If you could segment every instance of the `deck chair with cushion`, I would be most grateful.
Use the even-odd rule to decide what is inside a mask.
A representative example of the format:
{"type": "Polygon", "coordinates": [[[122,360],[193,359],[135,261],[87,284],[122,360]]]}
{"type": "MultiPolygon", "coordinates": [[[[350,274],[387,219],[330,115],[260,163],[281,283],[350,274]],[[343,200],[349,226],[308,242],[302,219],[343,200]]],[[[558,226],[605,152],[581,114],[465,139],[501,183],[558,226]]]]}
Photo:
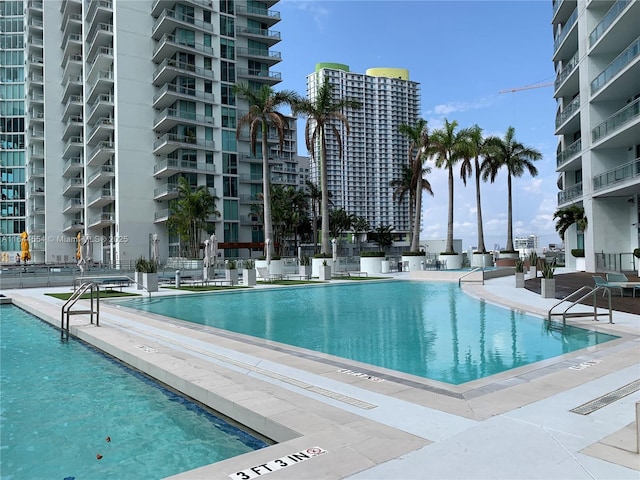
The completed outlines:
{"type": "Polygon", "coordinates": [[[258,267],[256,268],[258,276],[261,280],[271,282],[282,279],[282,275],[274,274],[269,273],[269,269],[266,267],[258,267]]]}
{"type": "MultiPolygon", "coordinates": [[[[613,286],[609,284],[610,283],[601,276],[593,276],[596,288],[599,287],[604,287],[608,289],[609,291],[614,290],[616,289],[620,291],[620,296],[623,296],[623,292],[621,287],[617,286],[613,286]]],[[[607,290],[603,290],[603,296],[605,295],[606,291],[607,290]]]]}
{"type": "Polygon", "coordinates": [[[636,295],[636,291],[640,292],[640,284],[636,284],[636,282],[629,282],[628,278],[624,273],[606,273],[607,282],[631,283],[631,285],[621,287],[624,289],[630,289],[634,298],[636,295]]]}

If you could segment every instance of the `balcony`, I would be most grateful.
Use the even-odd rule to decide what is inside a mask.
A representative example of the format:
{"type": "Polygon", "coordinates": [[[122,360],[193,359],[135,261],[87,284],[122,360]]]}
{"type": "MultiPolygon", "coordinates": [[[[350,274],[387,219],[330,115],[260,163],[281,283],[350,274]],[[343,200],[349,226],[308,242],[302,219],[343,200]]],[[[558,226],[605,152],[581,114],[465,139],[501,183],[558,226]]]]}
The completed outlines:
{"type": "Polygon", "coordinates": [[[106,141],[113,137],[114,130],[113,119],[109,117],[105,117],[99,119],[93,126],[90,132],[89,137],[87,143],[89,146],[93,146],[102,141],[106,141]]]}
{"type": "Polygon", "coordinates": [[[104,212],[93,216],[89,218],[87,223],[89,228],[107,227],[115,224],[115,214],[108,212],[104,212]]]}
{"type": "Polygon", "coordinates": [[[185,41],[180,39],[173,34],[164,34],[159,40],[158,44],[154,50],[152,58],[154,63],[158,63],[163,59],[173,57],[178,52],[183,52],[199,54],[203,54],[211,57],[215,56],[214,48],[200,43],[188,43],[185,41]]]}
{"type": "Polygon", "coordinates": [[[262,183],[263,179],[263,175],[261,174],[240,174],[239,177],[239,181],[242,183],[262,183]]]}
{"type": "Polygon", "coordinates": [[[89,207],[101,207],[115,201],[115,196],[114,192],[111,188],[107,187],[102,187],[96,192],[89,196],[89,199],[87,203],[89,207]]]}
{"type": "Polygon", "coordinates": [[[581,153],[582,149],[582,144],[581,139],[578,139],[559,153],[557,155],[557,168],[558,168],[565,164],[570,160],[577,157],[581,153]]]}
{"type": "Polygon", "coordinates": [[[73,95],[82,95],[83,80],[81,76],[73,76],[68,78],[63,88],[63,93],[62,102],[66,102],[69,97],[73,95]]]}
{"type": "Polygon", "coordinates": [[[28,161],[43,160],[44,160],[45,153],[43,148],[39,148],[32,146],[30,147],[28,161]]]}
{"type": "Polygon", "coordinates": [[[75,218],[69,221],[68,221],[63,224],[63,233],[71,233],[79,231],[83,231],[84,223],[83,219],[75,218]]]}
{"type": "Polygon", "coordinates": [[[99,72],[105,71],[110,71],[113,63],[113,48],[106,46],[101,46],[96,50],[96,54],[94,58],[88,60],[89,69],[89,73],[87,77],[87,83],[92,84],[94,83],[99,72]]]}
{"type": "Polygon", "coordinates": [[[97,166],[101,165],[105,163],[112,158],[115,153],[115,146],[114,142],[108,140],[106,141],[99,142],[95,149],[90,152],[89,159],[90,160],[86,163],[90,166],[97,166]]]}
{"type": "Polygon", "coordinates": [[[165,201],[173,199],[178,197],[178,188],[177,184],[168,183],[158,188],[154,189],[154,200],[165,201]]]}
{"type": "Polygon", "coordinates": [[[165,9],[159,16],[155,22],[152,32],[152,38],[155,40],[159,40],[163,35],[174,32],[176,28],[198,29],[207,33],[214,34],[214,26],[210,23],[206,23],[194,17],[173,10],[165,9]]]}
{"type": "Polygon", "coordinates": [[[554,51],[557,51],[560,46],[566,38],[571,31],[575,25],[578,17],[578,12],[577,7],[571,15],[565,24],[562,26],[560,34],[557,36],[554,42],[554,51]]]}
{"type": "Polygon", "coordinates": [[[633,161],[615,168],[593,177],[593,186],[594,192],[600,190],[611,187],[623,186],[631,180],[640,177],[640,158],[638,158],[633,161]]]}
{"type": "Polygon", "coordinates": [[[216,144],[211,140],[198,139],[195,137],[168,133],[159,138],[154,144],[153,153],[157,155],[167,155],[173,151],[180,148],[197,148],[210,150],[214,150],[216,144]]]}
{"type": "Polygon", "coordinates": [[[45,190],[44,191],[44,186],[40,185],[40,186],[33,185],[30,190],[30,196],[44,196],[45,190]]]}
{"type": "MultiPolygon", "coordinates": [[[[592,131],[592,143],[594,144],[615,133],[621,132],[625,126],[629,125],[640,117],[640,97],[633,102],[628,104],[597,126],[592,131]]],[[[640,125],[638,125],[634,132],[629,132],[631,136],[627,139],[620,138],[619,141],[622,145],[630,145],[637,142],[640,132],[640,125]]]]}
{"type": "Polygon", "coordinates": [[[72,34],[80,34],[82,30],[82,17],[80,13],[70,13],[64,17],[62,21],[63,25],[62,28],[63,34],[63,38],[68,38],[72,34]]]}
{"type": "Polygon", "coordinates": [[[84,188],[84,178],[80,177],[74,177],[76,178],[71,178],[66,181],[63,186],[63,195],[67,196],[71,193],[75,195],[84,188]]]}
{"type": "Polygon", "coordinates": [[[71,95],[68,99],[64,107],[62,121],[64,122],[71,116],[81,116],[83,111],[83,95],[71,95]]]}
{"type": "Polygon", "coordinates": [[[156,94],[153,99],[153,107],[157,109],[161,109],[169,107],[179,100],[190,100],[188,101],[200,100],[204,102],[213,103],[215,101],[213,93],[209,93],[168,83],[163,86],[156,94]]]}
{"type": "Polygon", "coordinates": [[[67,140],[72,137],[82,137],[83,129],[83,120],[82,116],[77,115],[73,115],[68,118],[63,131],[62,140],[67,140]]]}
{"type": "Polygon", "coordinates": [[[68,158],[72,156],[78,156],[82,151],[84,147],[84,138],[81,136],[74,136],[69,138],[69,139],[66,143],[63,153],[63,158],[68,158]]]}
{"type": "Polygon", "coordinates": [[[98,95],[96,102],[89,108],[89,115],[87,123],[92,124],[96,122],[98,118],[103,118],[112,117],[112,114],[114,106],[114,99],[110,93],[102,93],[98,95]]]}
{"type": "Polygon", "coordinates": [[[88,25],[96,23],[106,22],[111,19],[113,11],[113,6],[111,0],[93,0],[88,3],[88,7],[86,15],[88,25]]]}
{"type": "Polygon", "coordinates": [[[82,156],[77,156],[66,159],[63,169],[63,177],[69,178],[70,177],[75,177],[78,173],[82,171],[84,167],[84,161],[82,156]]]}
{"type": "Polygon", "coordinates": [[[578,95],[557,114],[555,123],[556,127],[556,130],[579,111],[580,107],[580,96],[578,95]]]}
{"type": "Polygon", "coordinates": [[[29,231],[31,235],[40,234],[44,234],[46,228],[45,224],[41,223],[30,223],[29,226],[28,231],[29,231]]]}
{"type": "Polygon", "coordinates": [[[600,90],[606,85],[619,73],[637,57],[640,55],[640,37],[639,37],[634,41],[608,65],[591,83],[591,94],[593,95],[600,90]]]}
{"type": "Polygon", "coordinates": [[[263,202],[262,198],[261,198],[256,195],[252,195],[244,194],[238,196],[241,204],[262,204],[263,202]]]}
{"type": "MultiPolygon", "coordinates": [[[[112,23],[102,22],[91,24],[87,37],[88,37],[87,43],[93,47],[103,46],[107,46],[111,44],[111,40],[113,35],[113,27],[112,23]]],[[[91,52],[88,57],[91,58],[91,52]]]]}
{"type": "Polygon", "coordinates": [[[171,108],[167,108],[155,117],[153,129],[156,131],[167,131],[176,125],[203,125],[212,126],[214,123],[214,118],[189,112],[181,111],[179,109],[171,108]]]}
{"type": "Polygon", "coordinates": [[[171,210],[169,209],[161,209],[163,210],[156,211],[154,214],[154,223],[162,223],[167,222],[171,214],[171,210]]]}
{"type": "Polygon", "coordinates": [[[215,77],[213,71],[202,68],[189,63],[183,62],[173,59],[166,59],[155,69],[153,80],[154,85],[158,86],[169,83],[179,75],[184,75],[201,78],[207,80],[211,80],[215,77]]]}
{"type": "Polygon", "coordinates": [[[167,158],[157,163],[154,167],[154,177],[159,178],[168,177],[177,173],[182,172],[202,173],[213,174],[215,173],[215,165],[171,158],[167,158]]]}
{"type": "Polygon", "coordinates": [[[70,213],[74,213],[82,211],[84,207],[84,201],[80,198],[71,198],[67,199],[63,205],[63,213],[69,214],[70,213]]]}
{"type": "Polygon", "coordinates": [[[236,26],[236,35],[255,39],[265,43],[269,46],[272,46],[276,44],[281,41],[281,36],[280,32],[264,29],[250,27],[236,26]]]}
{"type": "Polygon", "coordinates": [[[617,0],[612,6],[599,23],[592,31],[589,37],[589,46],[592,47],[618,17],[623,10],[631,3],[631,0],[617,0]]]}
{"type": "Polygon", "coordinates": [[[281,52],[277,51],[273,51],[265,49],[250,48],[240,47],[236,47],[235,52],[238,57],[243,57],[251,59],[255,59],[260,61],[270,66],[274,65],[278,63],[282,60],[281,56],[281,52]]]}
{"type": "Polygon", "coordinates": [[[582,182],[580,182],[562,191],[558,192],[558,206],[568,203],[579,197],[581,197],[583,193],[583,189],[582,182]]]}
{"type": "Polygon", "coordinates": [[[240,68],[236,68],[236,73],[239,78],[245,78],[258,81],[261,83],[267,83],[265,84],[275,85],[281,81],[281,72],[273,72],[266,70],[252,69],[240,68]]]}
{"type": "Polygon", "coordinates": [[[252,18],[258,19],[262,23],[272,26],[279,22],[281,18],[280,12],[257,6],[251,6],[236,4],[235,9],[236,15],[241,15],[252,18]]]}
{"type": "Polygon", "coordinates": [[[101,165],[96,171],[92,172],[88,179],[87,184],[90,187],[95,187],[104,185],[108,181],[115,178],[115,169],[113,165],[101,165]]]}
{"type": "Polygon", "coordinates": [[[45,174],[45,169],[42,167],[38,167],[32,166],[29,170],[29,179],[36,178],[44,178],[45,174]]]}
{"type": "MultiPolygon", "coordinates": [[[[559,88],[572,73],[576,71],[576,68],[579,62],[579,56],[577,51],[574,56],[566,63],[565,63],[561,72],[557,76],[554,82],[554,90],[558,93],[559,88]]],[[[576,78],[575,84],[573,90],[574,91],[578,91],[578,79],[576,78]]]]}

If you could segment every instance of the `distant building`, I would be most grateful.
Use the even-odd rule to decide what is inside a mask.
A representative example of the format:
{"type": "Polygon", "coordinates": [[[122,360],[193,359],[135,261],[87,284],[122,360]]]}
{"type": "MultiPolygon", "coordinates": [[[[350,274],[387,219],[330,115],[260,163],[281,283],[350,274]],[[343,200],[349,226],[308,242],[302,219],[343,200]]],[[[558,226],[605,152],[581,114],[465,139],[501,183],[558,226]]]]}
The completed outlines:
{"type": "MultiPolygon", "coordinates": [[[[335,208],[343,208],[350,214],[366,218],[372,228],[382,225],[392,225],[395,232],[408,232],[410,226],[408,195],[400,202],[393,198],[394,189],[389,183],[402,177],[402,166],[407,164],[408,140],[399,133],[399,124],[414,124],[420,115],[419,84],[410,80],[408,70],[395,68],[370,68],[365,74],[352,72],[347,65],[332,63],[318,63],[314,73],[307,76],[307,97],[314,101],[318,90],[326,77],[334,87],[334,98],[348,98],[360,101],[363,108],[357,110],[346,109],[343,113],[349,121],[350,135],[346,135],[346,130],[342,125],[338,125],[344,148],[343,157],[339,157],[337,143],[331,129],[327,129],[327,163],[328,189],[332,195],[331,200],[335,208]]],[[[311,162],[311,173],[312,181],[319,184],[320,173],[318,162],[311,162]]]]}
{"type": "MultiPolygon", "coordinates": [[[[583,233],[574,223],[567,231],[564,239],[566,251],[584,247],[586,271],[615,270],[631,270],[633,266],[632,251],[640,245],[640,61],[640,40],[638,36],[640,21],[640,1],[616,1],[554,0],[552,20],[554,39],[553,61],[556,72],[554,95],[557,102],[555,130],[558,140],[556,163],[559,176],[558,208],[578,205],[583,207],[589,224],[583,233]]],[[[575,266],[575,258],[567,256],[568,266],[575,266]]]]}
{"type": "Polygon", "coordinates": [[[526,251],[528,252],[537,250],[539,245],[538,237],[534,235],[530,235],[528,236],[514,237],[514,246],[515,250],[522,251],[526,251]]]}

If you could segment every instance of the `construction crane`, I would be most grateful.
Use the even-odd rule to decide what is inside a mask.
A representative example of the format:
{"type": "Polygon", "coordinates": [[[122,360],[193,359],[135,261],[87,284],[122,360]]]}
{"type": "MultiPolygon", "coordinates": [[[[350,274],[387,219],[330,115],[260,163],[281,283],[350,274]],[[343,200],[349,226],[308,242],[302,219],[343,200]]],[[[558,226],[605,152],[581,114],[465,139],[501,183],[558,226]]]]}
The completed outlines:
{"type": "Polygon", "coordinates": [[[499,94],[512,93],[518,92],[518,91],[534,89],[552,86],[556,83],[554,82],[549,82],[547,83],[540,83],[527,86],[512,88],[513,89],[502,90],[498,92],[499,94]]]}

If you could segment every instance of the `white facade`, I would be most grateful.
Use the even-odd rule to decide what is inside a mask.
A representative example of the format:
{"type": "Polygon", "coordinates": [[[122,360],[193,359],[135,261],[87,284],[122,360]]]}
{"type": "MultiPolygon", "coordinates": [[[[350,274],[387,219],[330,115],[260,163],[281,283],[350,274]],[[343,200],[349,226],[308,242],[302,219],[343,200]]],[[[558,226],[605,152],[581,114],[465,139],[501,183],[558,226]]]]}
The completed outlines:
{"type": "MultiPolygon", "coordinates": [[[[408,140],[397,131],[400,124],[414,124],[420,113],[419,84],[408,79],[409,71],[402,69],[369,69],[365,74],[350,72],[348,66],[334,63],[321,63],[316,65],[316,71],[307,76],[307,97],[313,101],[318,89],[326,77],[334,87],[333,93],[336,99],[345,98],[358,100],[363,108],[356,110],[347,109],[343,113],[349,122],[350,132],[348,136],[343,125],[336,124],[341,134],[344,152],[340,159],[337,143],[331,130],[327,129],[327,165],[328,187],[333,208],[343,208],[347,213],[366,218],[372,229],[382,225],[391,225],[395,232],[409,232],[409,201],[407,195],[401,203],[393,199],[394,188],[389,184],[402,176],[402,166],[407,164],[408,140]]],[[[319,162],[311,161],[311,178],[314,183],[320,184],[319,162]]]]}
{"type": "MultiPolygon", "coordinates": [[[[280,41],[280,33],[270,29],[280,21],[280,13],[269,8],[278,1],[242,2],[192,0],[176,1],[148,0],[28,0],[27,4],[27,165],[27,232],[41,241],[32,252],[34,262],[74,261],[76,235],[80,232],[93,239],[93,259],[108,264],[133,262],[140,256],[150,257],[151,235],[160,235],[160,259],[178,254],[178,239],[169,235],[166,227],[171,200],[177,197],[176,186],[180,177],[187,178],[192,187],[205,186],[218,198],[216,205],[221,217],[211,217],[207,234],[215,233],[221,242],[262,242],[262,225],[248,215],[262,188],[262,160],[251,156],[247,134],[236,140],[236,120],[248,110],[231,92],[236,83],[277,85],[282,78],[270,68],[282,60],[279,52],[270,49],[280,41]]],[[[270,174],[274,183],[298,186],[296,123],[292,118],[283,153],[276,148],[277,137],[269,140],[274,159],[270,174]]]]}
{"type": "MultiPolygon", "coordinates": [[[[557,100],[556,133],[559,139],[557,154],[557,170],[559,176],[558,208],[576,204],[583,206],[589,224],[584,232],[577,232],[575,224],[565,234],[565,249],[585,248],[586,271],[629,270],[633,268],[632,250],[639,246],[640,220],[640,2],[628,0],[609,1],[579,0],[555,0],[553,4],[553,28],[555,40],[553,58],[557,73],[554,96],[557,100]]],[[[567,256],[568,267],[576,260],[567,256]]]]}

